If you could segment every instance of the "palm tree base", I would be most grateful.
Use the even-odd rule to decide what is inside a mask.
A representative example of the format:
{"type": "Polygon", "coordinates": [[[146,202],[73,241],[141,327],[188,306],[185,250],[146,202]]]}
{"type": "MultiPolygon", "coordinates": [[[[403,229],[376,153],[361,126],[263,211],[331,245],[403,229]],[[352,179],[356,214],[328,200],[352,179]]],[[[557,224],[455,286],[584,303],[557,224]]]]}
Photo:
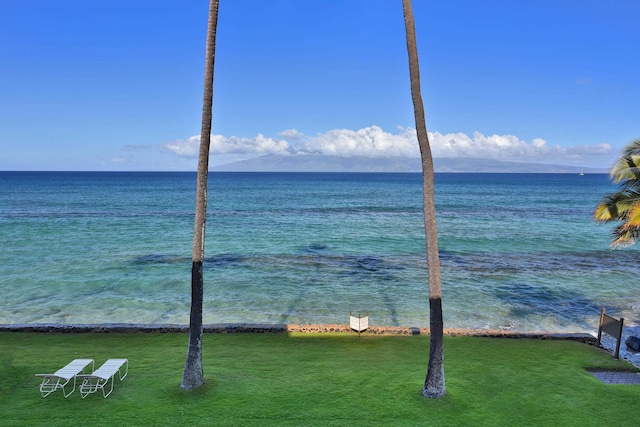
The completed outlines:
{"type": "Polygon", "coordinates": [[[423,396],[427,398],[439,398],[445,395],[446,393],[446,387],[442,386],[443,387],[436,387],[430,388],[424,387],[422,391],[423,396]]]}

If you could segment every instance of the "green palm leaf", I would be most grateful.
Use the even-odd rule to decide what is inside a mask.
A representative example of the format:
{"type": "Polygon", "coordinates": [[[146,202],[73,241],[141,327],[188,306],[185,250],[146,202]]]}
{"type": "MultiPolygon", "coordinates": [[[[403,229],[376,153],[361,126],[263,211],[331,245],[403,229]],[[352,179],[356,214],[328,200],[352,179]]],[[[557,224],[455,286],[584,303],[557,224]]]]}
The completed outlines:
{"type": "Polygon", "coordinates": [[[604,196],[602,202],[595,208],[594,219],[599,222],[620,221],[624,223],[614,229],[612,247],[622,247],[634,244],[640,237],[640,139],[636,139],[625,148],[621,157],[614,165],[610,172],[610,176],[614,183],[620,184],[618,191],[604,196]]]}
{"type": "Polygon", "coordinates": [[[623,150],[623,156],[615,163],[610,172],[610,175],[615,184],[625,181],[631,181],[640,182],[640,139],[636,139],[623,150]]]}

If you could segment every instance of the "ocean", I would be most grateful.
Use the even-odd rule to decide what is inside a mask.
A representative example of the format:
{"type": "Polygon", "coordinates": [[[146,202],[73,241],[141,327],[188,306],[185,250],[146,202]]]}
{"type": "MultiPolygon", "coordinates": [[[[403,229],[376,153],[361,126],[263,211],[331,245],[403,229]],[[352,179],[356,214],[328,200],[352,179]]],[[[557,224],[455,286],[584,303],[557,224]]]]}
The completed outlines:
{"type": "MultiPolygon", "coordinates": [[[[428,327],[429,313],[420,174],[370,173],[210,173],[204,273],[205,277],[204,323],[348,323],[349,313],[369,314],[371,325],[428,327]]],[[[5,172],[0,172],[0,324],[97,324],[107,323],[188,324],[196,173],[5,172]]],[[[638,247],[612,251],[609,247],[613,225],[596,224],[592,219],[593,210],[604,194],[616,189],[605,174],[449,174],[436,173],[436,196],[445,328],[595,333],[601,307],[632,326],[640,322],[638,247]]]]}

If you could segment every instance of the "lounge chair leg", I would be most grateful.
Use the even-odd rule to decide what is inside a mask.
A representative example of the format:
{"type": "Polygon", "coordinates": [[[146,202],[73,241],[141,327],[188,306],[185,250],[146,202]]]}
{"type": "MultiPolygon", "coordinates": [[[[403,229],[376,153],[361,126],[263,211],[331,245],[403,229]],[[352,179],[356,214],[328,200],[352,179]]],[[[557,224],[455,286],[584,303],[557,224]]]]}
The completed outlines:
{"type": "Polygon", "coordinates": [[[62,391],[65,398],[67,398],[75,391],[76,385],[76,376],[74,376],[73,379],[73,387],[69,393],[65,393],[65,386],[68,382],[63,385],[62,386],[62,391]]]}
{"type": "MultiPolygon", "coordinates": [[[[103,397],[106,398],[113,392],[114,383],[115,379],[115,375],[111,377],[111,387],[108,393],[105,394],[105,388],[103,387],[102,389],[103,393],[103,397]]],[[[108,383],[108,380],[107,381],[108,383]]]]}

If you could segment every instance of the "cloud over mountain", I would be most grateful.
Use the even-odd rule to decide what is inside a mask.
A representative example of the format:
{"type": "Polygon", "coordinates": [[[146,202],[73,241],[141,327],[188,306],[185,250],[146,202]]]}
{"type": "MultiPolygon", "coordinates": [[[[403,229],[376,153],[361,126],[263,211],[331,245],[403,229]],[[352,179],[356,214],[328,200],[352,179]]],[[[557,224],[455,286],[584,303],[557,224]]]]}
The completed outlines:
{"type": "MultiPolygon", "coordinates": [[[[398,158],[419,158],[419,152],[415,128],[398,128],[396,133],[387,132],[377,126],[370,126],[359,130],[343,129],[335,129],[309,137],[293,128],[280,133],[278,138],[267,137],[261,134],[254,137],[244,137],[212,135],[210,150],[212,155],[234,155],[236,159],[248,159],[271,154],[296,156],[307,155],[319,155],[339,157],[398,158]]],[[[442,134],[438,132],[430,132],[429,136],[433,157],[490,159],[520,162],[559,163],[585,166],[596,165],[603,167],[603,159],[608,159],[614,154],[609,144],[569,146],[549,145],[540,137],[528,142],[513,135],[485,135],[477,131],[470,136],[464,133],[442,134]]],[[[197,157],[200,137],[196,135],[188,138],[164,144],[162,148],[179,157],[197,157]]]]}

